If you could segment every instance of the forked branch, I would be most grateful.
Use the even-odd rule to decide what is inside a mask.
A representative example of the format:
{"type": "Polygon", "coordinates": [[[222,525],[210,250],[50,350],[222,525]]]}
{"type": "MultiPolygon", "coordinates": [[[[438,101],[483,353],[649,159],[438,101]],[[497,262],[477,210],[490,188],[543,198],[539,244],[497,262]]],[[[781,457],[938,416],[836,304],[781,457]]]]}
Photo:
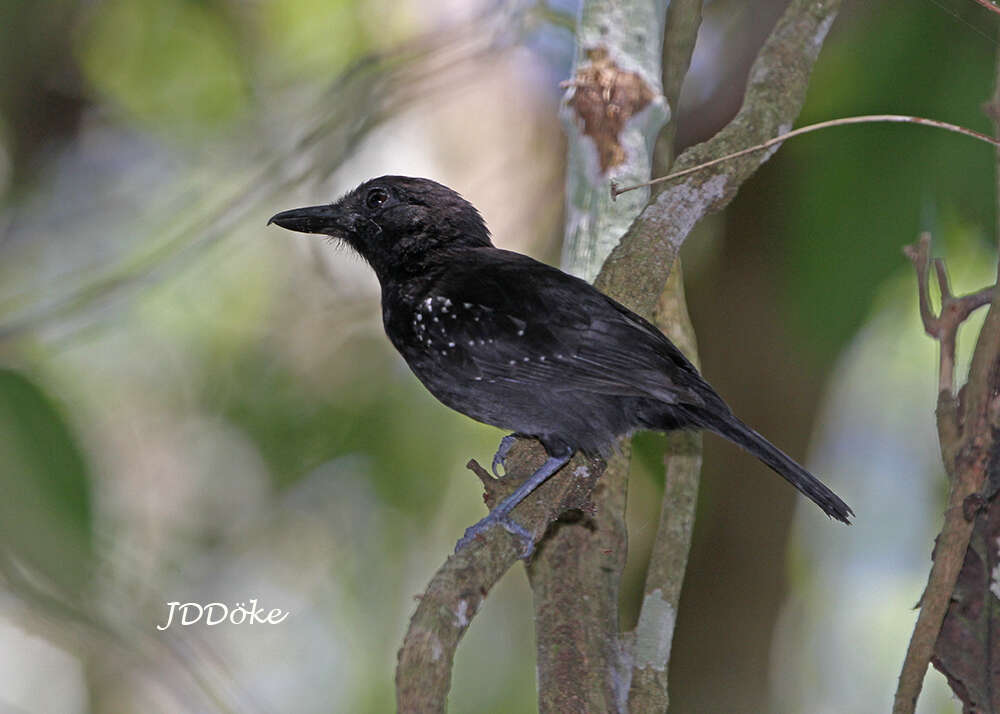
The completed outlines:
{"type": "Polygon", "coordinates": [[[940,258],[933,260],[941,297],[941,309],[938,315],[934,315],[929,294],[930,233],[923,233],[916,243],[904,247],[903,251],[913,264],[917,273],[920,314],[926,333],[940,342],[939,392],[954,393],[954,372],[956,339],[958,328],[976,309],[990,303],[993,287],[984,288],[977,292],[957,297],[951,293],[944,261],[940,258]]]}

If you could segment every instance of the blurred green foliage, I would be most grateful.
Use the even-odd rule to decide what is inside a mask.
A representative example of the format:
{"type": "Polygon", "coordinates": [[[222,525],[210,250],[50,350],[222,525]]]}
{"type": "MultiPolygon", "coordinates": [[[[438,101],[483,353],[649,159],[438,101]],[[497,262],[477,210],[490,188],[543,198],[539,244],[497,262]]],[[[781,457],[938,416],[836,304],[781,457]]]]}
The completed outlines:
{"type": "MultiPolygon", "coordinates": [[[[901,247],[914,241],[920,231],[931,230],[939,240],[937,250],[947,252],[946,228],[956,220],[979,225],[984,241],[993,231],[995,208],[992,190],[994,154],[987,145],[949,132],[912,125],[884,124],[836,128],[788,142],[741,199],[762,204],[765,232],[777,239],[774,252],[783,279],[784,305],[806,352],[825,364],[834,358],[867,318],[878,287],[895,271],[910,268],[901,255],[901,247]]],[[[849,25],[836,28],[816,69],[799,125],[850,115],[896,113],[932,117],[991,134],[992,128],[981,107],[993,94],[995,44],[930,2],[910,3],[902,14],[892,3],[878,3],[862,9],[849,25]]]]}
{"type": "Polygon", "coordinates": [[[248,90],[231,24],[205,4],[188,0],[109,0],[97,5],[83,32],[79,49],[81,65],[89,83],[142,122],[156,128],[182,133],[218,129],[233,119],[246,105],[248,90]]]}
{"type": "Polygon", "coordinates": [[[68,425],[52,401],[35,382],[22,373],[0,367],[0,495],[0,544],[5,569],[11,566],[10,558],[35,571],[59,588],[64,596],[78,597],[88,582],[92,560],[92,514],[90,496],[91,486],[86,462],[68,425]]]}
{"type": "MultiPolygon", "coordinates": [[[[373,41],[363,20],[360,4],[352,0],[267,0],[259,4],[258,21],[261,33],[266,37],[276,60],[296,76],[309,76],[312,72],[318,77],[327,77],[345,67],[372,45],[373,41]]],[[[403,6],[399,6],[402,15],[403,6]]]]}
{"type": "Polygon", "coordinates": [[[439,493],[452,477],[448,472],[454,461],[452,449],[439,443],[441,434],[450,432],[458,419],[425,395],[408,372],[399,371],[394,355],[370,346],[365,359],[350,366],[332,358],[318,372],[329,371],[336,390],[306,384],[282,362],[280,356],[266,350],[252,350],[227,366],[225,380],[218,380],[218,372],[209,372],[210,382],[203,385],[204,408],[211,413],[220,413],[250,436],[264,458],[277,485],[287,486],[328,461],[350,454],[364,454],[369,460],[368,472],[379,497],[388,504],[416,513],[434,510],[439,504],[439,493]],[[393,372],[397,373],[386,383],[385,375],[393,372]]]}

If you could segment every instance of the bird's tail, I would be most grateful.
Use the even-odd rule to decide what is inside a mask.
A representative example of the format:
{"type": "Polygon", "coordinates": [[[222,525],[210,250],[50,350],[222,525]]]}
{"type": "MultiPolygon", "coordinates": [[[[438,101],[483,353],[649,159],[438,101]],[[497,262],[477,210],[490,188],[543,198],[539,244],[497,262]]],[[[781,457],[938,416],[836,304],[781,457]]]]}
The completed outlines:
{"type": "Polygon", "coordinates": [[[730,413],[725,415],[700,413],[695,417],[699,425],[721,435],[752,454],[779,474],[803,494],[813,501],[829,516],[850,525],[849,517],[855,515],[850,507],[823,483],[761,435],[730,413]]]}

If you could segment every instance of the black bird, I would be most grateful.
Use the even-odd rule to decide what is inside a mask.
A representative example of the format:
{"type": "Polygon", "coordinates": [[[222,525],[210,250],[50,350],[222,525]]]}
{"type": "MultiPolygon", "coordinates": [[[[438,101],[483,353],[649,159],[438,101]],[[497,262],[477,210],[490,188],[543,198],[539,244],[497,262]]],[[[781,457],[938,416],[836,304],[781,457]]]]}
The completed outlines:
{"type": "MultiPolygon", "coordinates": [[[[497,522],[532,541],[530,534],[507,517],[511,510],[536,487],[563,466],[577,449],[591,455],[608,455],[619,437],[640,429],[666,431],[682,428],[708,429],[741,446],[776,471],[830,516],[847,524],[853,512],[840,498],[815,477],[739,419],[685,357],[657,328],[586,282],[526,256],[494,247],[487,227],[477,210],[456,192],[429,179],[385,176],[367,181],[334,203],[280,212],[268,221],[290,230],[323,234],[344,240],[372,266],[381,284],[383,322],[388,337],[426,388],[444,404],[476,420],[539,439],[551,458],[516,491],[468,531],[458,547],[497,522]]],[[[510,437],[502,443],[493,465],[502,462],[510,437]]]]}

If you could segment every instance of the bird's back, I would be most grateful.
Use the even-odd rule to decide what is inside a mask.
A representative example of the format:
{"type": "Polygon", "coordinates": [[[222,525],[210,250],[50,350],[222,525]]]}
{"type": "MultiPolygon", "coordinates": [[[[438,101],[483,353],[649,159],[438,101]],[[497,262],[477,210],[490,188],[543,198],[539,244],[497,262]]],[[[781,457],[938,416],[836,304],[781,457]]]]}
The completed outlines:
{"type": "MultiPolygon", "coordinates": [[[[481,421],[538,438],[556,451],[579,448],[591,453],[605,453],[617,437],[640,427],[659,428],[674,406],[699,406],[718,398],[679,351],[655,327],[581,280],[520,254],[485,247],[449,251],[419,276],[383,289],[383,318],[388,336],[426,387],[448,406],[481,421]]],[[[677,426],[684,426],[682,413],[673,416],[677,426]]]]}

